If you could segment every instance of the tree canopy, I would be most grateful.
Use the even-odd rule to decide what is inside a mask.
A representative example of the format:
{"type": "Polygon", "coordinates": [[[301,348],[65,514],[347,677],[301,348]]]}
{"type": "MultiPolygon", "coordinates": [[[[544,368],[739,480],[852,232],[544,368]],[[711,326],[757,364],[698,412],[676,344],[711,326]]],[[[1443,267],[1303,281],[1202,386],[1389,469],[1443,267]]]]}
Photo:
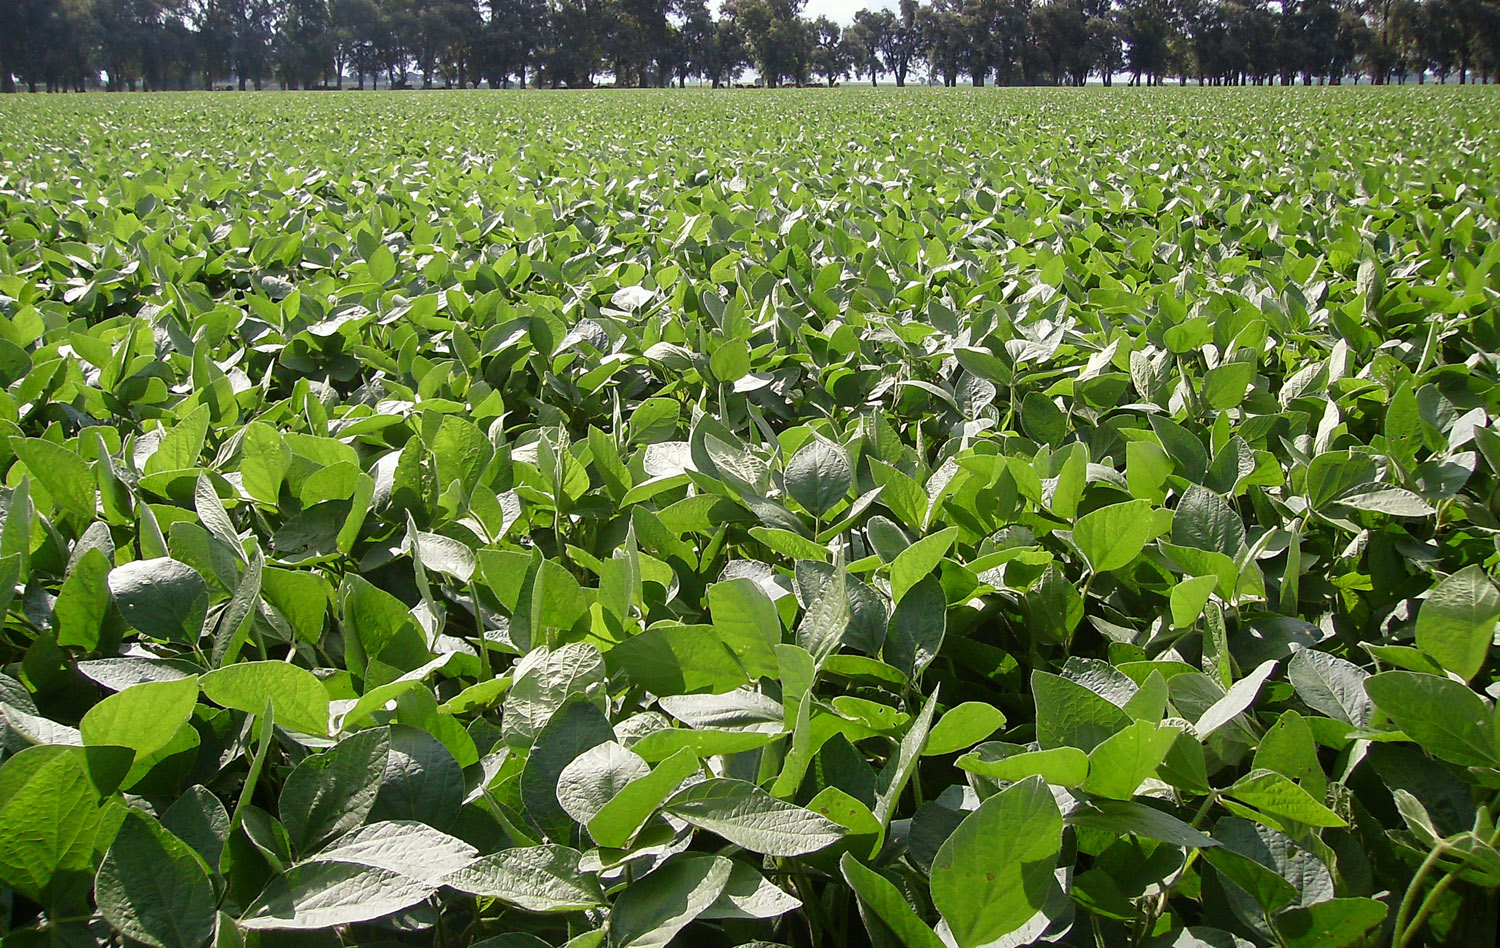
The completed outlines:
{"type": "Polygon", "coordinates": [[[83,89],[101,81],[110,90],[206,87],[432,86],[660,86],[696,80],[719,86],[737,82],[747,71],[768,86],[890,77],[897,83],[1074,85],[1126,75],[1133,84],[1159,84],[1169,78],[1206,85],[1333,82],[1360,75],[1372,81],[1500,79],[1500,0],[899,0],[893,8],[861,9],[848,26],[804,15],[805,0],[721,0],[716,11],[704,0],[0,0],[0,85],[6,91],[83,89]]]}

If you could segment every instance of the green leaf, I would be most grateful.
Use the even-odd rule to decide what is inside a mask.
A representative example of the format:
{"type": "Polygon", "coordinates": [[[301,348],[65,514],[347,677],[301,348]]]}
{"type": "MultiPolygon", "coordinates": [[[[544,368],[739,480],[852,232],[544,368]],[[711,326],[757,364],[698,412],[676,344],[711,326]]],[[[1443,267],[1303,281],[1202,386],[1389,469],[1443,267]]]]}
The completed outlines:
{"type": "Polygon", "coordinates": [[[327,736],[329,726],[329,696],[322,683],[307,670],[280,661],[259,661],[233,665],[206,673],[200,680],[204,695],[219,705],[253,714],[261,714],[268,699],[273,703],[277,725],[307,734],[327,736]]]}
{"type": "Polygon", "coordinates": [[[666,948],[680,931],[716,902],[727,886],[733,869],[731,861],[719,856],[700,854],[685,854],[675,857],[643,879],[627,887],[616,900],[610,919],[610,941],[614,948],[666,948]]]}
{"type": "Polygon", "coordinates": [[[1252,362],[1235,361],[1223,364],[1205,373],[1203,384],[1203,397],[1210,408],[1216,411],[1221,411],[1238,406],[1245,398],[1249,387],[1254,379],[1256,366],[1252,362]]]}
{"type": "Polygon", "coordinates": [[[1153,722],[1137,721],[1096,746],[1089,755],[1088,777],[1081,786],[1086,792],[1099,796],[1122,800],[1131,799],[1144,780],[1153,777],[1177,738],[1178,730],[1158,726],[1153,722]]]}
{"type": "Polygon", "coordinates": [[[330,600],[329,595],[330,589],[326,579],[314,573],[265,567],[262,572],[262,593],[266,602],[275,607],[290,624],[300,640],[315,643],[321,639],[330,600]]]}
{"type": "Polygon", "coordinates": [[[604,905],[605,899],[596,878],[581,869],[582,853],[564,846],[542,845],[507,849],[478,859],[444,879],[445,885],[473,895],[501,900],[529,912],[545,913],[578,911],[604,905]]]}
{"type": "Polygon", "coordinates": [[[109,745],[129,748],[134,751],[136,761],[144,761],[166,746],[177,732],[191,717],[198,698],[198,679],[194,676],[176,680],[138,684],[105,698],[87,712],[80,723],[81,736],[86,745],[109,745]]]}
{"type": "Polygon", "coordinates": [[[0,883],[56,912],[66,909],[87,893],[93,879],[96,837],[106,823],[100,808],[101,793],[90,771],[90,749],[54,746],[36,746],[21,750],[0,766],[0,883]]]}
{"type": "Polygon", "coordinates": [[[94,476],[86,463],[73,451],[45,439],[28,438],[11,440],[11,447],[32,475],[46,490],[60,510],[84,524],[95,519],[97,507],[97,499],[94,476]]]}
{"type": "Polygon", "coordinates": [[[370,278],[375,282],[383,285],[389,283],[397,274],[397,264],[393,253],[387,245],[382,243],[377,245],[367,257],[366,264],[370,278]]]}
{"type": "Polygon", "coordinates": [[[660,762],[650,773],[632,780],[623,787],[588,820],[587,827],[590,835],[599,846],[622,849],[667,798],[690,776],[699,770],[699,760],[690,748],[683,748],[660,762]]]}
{"type": "Polygon", "coordinates": [[[802,902],[768,880],[757,870],[744,862],[734,861],[729,881],[717,900],[698,916],[703,919],[767,919],[776,918],[801,907],[802,902]]]}
{"type": "Polygon", "coordinates": [[[1459,765],[1492,767],[1500,762],[1492,713],[1483,700],[1468,687],[1446,678],[1415,672],[1398,670],[1385,672],[1366,679],[1364,686],[1369,697],[1405,734],[1435,756],[1459,765]]]}
{"type": "Polygon", "coordinates": [[[272,879],[239,918],[239,925],[252,931],[303,930],[326,928],[374,920],[405,910],[423,901],[434,891],[435,887],[390,870],[350,863],[313,861],[299,865],[272,879]]]}
{"type": "Polygon", "coordinates": [[[911,588],[896,606],[888,622],[882,656],[887,663],[913,679],[937,657],[946,634],[947,620],[946,593],[937,577],[929,575],[911,588]]]}
{"type": "MultiPolygon", "coordinates": [[[[851,617],[851,606],[846,575],[842,567],[831,568],[825,582],[815,583],[817,591],[808,604],[803,617],[796,630],[797,644],[807,651],[815,661],[820,661],[838,648],[849,625],[851,617]]],[[[826,564],[813,562],[808,564],[814,573],[826,564]]],[[[808,561],[799,561],[799,577],[801,564],[808,561]]]]}
{"type": "Polygon", "coordinates": [[[902,738],[895,755],[889,758],[877,777],[877,796],[874,814],[882,829],[889,826],[900,798],[917,767],[929,736],[939,699],[940,689],[935,687],[902,738]]]}
{"type": "Polygon", "coordinates": [[[908,591],[930,576],[953,545],[959,533],[958,527],[950,527],[919,540],[903,549],[895,558],[890,568],[892,600],[898,604],[904,599],[908,591]]]}
{"type": "Polygon", "coordinates": [[[667,728],[651,732],[633,745],[631,749],[648,762],[662,761],[686,749],[692,751],[699,757],[727,756],[761,748],[778,740],[779,734],[767,732],[704,728],[667,728]]]}
{"type": "Polygon", "coordinates": [[[885,877],[864,865],[850,853],[845,853],[840,860],[840,870],[846,882],[858,898],[860,915],[867,929],[874,931],[882,924],[903,948],[942,948],[943,942],[919,916],[897,887],[885,877]]]}
{"type": "Polygon", "coordinates": [[[1422,518],[1435,514],[1435,509],[1417,494],[1403,488],[1366,485],[1367,489],[1361,489],[1339,496],[1337,504],[1357,510],[1407,518],[1422,518]]]}
{"type": "Polygon", "coordinates": [[[632,636],[609,651],[604,657],[611,670],[623,672],[633,684],[655,694],[690,694],[731,691],[755,678],[776,676],[776,654],[763,635],[736,627],[731,631],[714,626],[657,625],[645,632],[632,636]]]}
{"type": "Polygon", "coordinates": [[[837,841],[844,834],[840,826],[811,811],[773,797],[753,784],[733,778],[711,778],[680,790],[666,801],[665,810],[699,828],[712,832],[745,849],[770,856],[796,856],[818,851],[837,841]]]}
{"type": "Polygon", "coordinates": [[[614,741],[607,741],[583,752],[563,768],[558,777],[556,796],[563,809],[574,821],[585,825],[620,791],[633,781],[649,775],[649,765],[641,758],[614,741]]]}
{"type": "Polygon", "coordinates": [[[773,646],[781,641],[781,623],[774,603],[754,580],[746,577],[712,584],[708,589],[707,599],[714,626],[726,635],[738,640],[764,639],[768,645],[773,646]]]}
{"type": "Polygon", "coordinates": [[[478,855],[473,846],[421,822],[409,821],[382,821],[358,828],[332,842],[318,854],[318,861],[350,863],[392,871],[414,880],[435,886],[444,884],[447,878],[471,865],[478,855]]]}
{"type": "Polygon", "coordinates": [[[163,812],[160,819],[163,828],[191,847],[201,858],[211,872],[216,871],[230,832],[230,816],[219,799],[201,785],[189,788],[163,812]]]}
{"type": "Polygon", "coordinates": [[[446,490],[454,481],[458,481],[466,492],[473,492],[479,484],[494,453],[493,445],[483,431],[467,420],[456,415],[445,415],[431,443],[439,489],[446,490]]]}
{"type": "Polygon", "coordinates": [[[1371,898],[1334,898],[1307,906],[1288,908],[1276,917],[1276,926],[1287,948],[1343,948],[1360,940],[1365,933],[1384,922],[1388,912],[1387,904],[1371,898]]]}
{"type": "Polygon", "coordinates": [[[281,790],[278,809],[295,852],[312,853],[322,842],[350,831],[362,824],[371,811],[384,778],[390,746],[389,731],[385,728],[372,728],[346,738],[324,752],[308,756],[291,771],[281,790]]]}
{"type": "Polygon", "coordinates": [[[1174,513],[1172,532],[1172,543],[1179,546],[1222,554],[1232,559],[1236,558],[1245,542],[1245,528],[1239,516],[1221,495],[1197,485],[1192,485],[1185,492],[1174,513]]]}
{"type": "Polygon", "coordinates": [[[1257,904],[1265,910],[1272,911],[1287,905],[1297,897],[1297,889],[1279,874],[1255,860],[1221,845],[1204,851],[1204,859],[1224,877],[1250,894],[1257,904]]]}
{"type": "Polygon", "coordinates": [[[1374,706],[1364,687],[1368,673],[1352,663],[1324,652],[1312,649],[1302,649],[1294,653],[1287,666],[1287,675],[1297,694],[1308,707],[1334,720],[1360,727],[1368,726],[1374,712],[1374,706]]]}
{"type": "Polygon", "coordinates": [[[513,746],[523,747],[531,743],[559,709],[574,698],[582,698],[603,706],[606,671],[604,659],[596,646],[584,643],[567,645],[555,650],[537,648],[523,656],[511,671],[514,681],[505,705],[502,726],[506,741],[513,746]]]}
{"type": "Polygon", "coordinates": [[[276,429],[262,422],[253,422],[245,427],[241,447],[240,473],[245,491],[253,498],[273,507],[277,505],[281,487],[292,458],[292,452],[276,429]]]}
{"type": "Polygon", "coordinates": [[[95,548],[86,550],[73,566],[59,591],[53,610],[53,624],[58,644],[64,647],[75,647],[90,651],[96,649],[99,643],[101,628],[110,607],[110,594],[108,579],[111,566],[109,560],[101,550],[95,548]]]}
{"type": "Polygon", "coordinates": [[[1219,845],[1215,840],[1200,832],[1184,821],[1142,802],[1121,800],[1093,799],[1069,812],[1065,820],[1070,825],[1122,835],[1129,835],[1166,842],[1174,846],[1205,849],[1219,845]]]}
{"type": "Polygon", "coordinates": [[[710,369],[717,380],[723,383],[734,383],[749,373],[751,366],[750,346],[745,339],[730,339],[717,343],[710,355],[710,369]]]}
{"type": "Polygon", "coordinates": [[[162,557],[127,563],[110,571],[108,578],[108,586],[117,608],[131,626],[149,637],[187,644],[195,641],[201,630],[208,605],[208,589],[203,577],[192,567],[171,558],[162,557]]]}
{"type": "Polygon", "coordinates": [[[1257,769],[1241,778],[1223,792],[1230,797],[1276,819],[1284,819],[1319,827],[1341,827],[1347,825],[1345,820],[1311,796],[1308,792],[1284,775],[1271,770],[1257,769]]]}
{"type": "Polygon", "coordinates": [[[1249,708],[1255,700],[1265,682],[1275,670],[1276,661],[1268,660],[1230,687],[1225,695],[1204,711],[1195,724],[1195,729],[1200,739],[1205,739],[1249,708]]]}
{"type": "Polygon", "coordinates": [[[206,405],[201,405],[167,429],[157,448],[146,461],[143,473],[148,474],[197,468],[204,447],[210,420],[210,408],[206,405]]]}
{"type": "Polygon", "coordinates": [[[1073,528],[1073,538],[1096,573],[1119,569],[1133,562],[1155,532],[1155,520],[1150,502],[1143,500],[1136,500],[1097,509],[1079,518],[1073,528]]]}
{"type": "Polygon", "coordinates": [[[1006,723],[1005,715],[992,705],[983,702],[972,701],[962,703],[945,712],[932,728],[923,751],[923,756],[940,756],[964,750],[985,739],[1006,723]]]}
{"type": "Polygon", "coordinates": [[[1496,625],[1500,615],[1500,593],[1479,565],[1470,565],[1448,576],[1434,587],[1420,606],[1416,623],[1417,646],[1433,657],[1444,667],[1466,680],[1472,679],[1484,665],[1496,633],[1496,625]]]}
{"type": "Polygon", "coordinates": [[[676,435],[681,415],[678,403],[670,398],[654,397],[645,399],[631,412],[628,423],[631,441],[638,444],[652,444],[671,440],[676,435]]]}
{"type": "MultiPolygon", "coordinates": [[[[390,743],[385,772],[369,818],[381,822],[409,820],[421,822],[445,831],[457,819],[466,788],[461,767],[448,747],[430,732],[408,725],[390,725],[390,743]]],[[[436,725],[442,718],[435,715],[428,721],[436,725]]]]}
{"type": "Polygon", "coordinates": [[[1131,718],[1123,710],[1077,682],[1038,669],[1032,673],[1031,683],[1036,712],[1037,741],[1043,750],[1072,745],[1086,753],[1114,734],[1131,725],[1131,718]]]}
{"type": "Polygon", "coordinates": [[[243,571],[230,602],[220,615],[210,658],[217,667],[236,661],[247,639],[261,600],[260,596],[264,569],[264,557],[257,546],[247,566],[243,571]]]}
{"type": "Polygon", "coordinates": [[[1319,760],[1313,731],[1304,717],[1294,710],[1287,710],[1267,732],[1256,749],[1253,764],[1254,769],[1269,769],[1285,775],[1319,797],[1326,792],[1326,779],[1319,760]]]}
{"type": "Polygon", "coordinates": [[[95,885],[96,901],[101,915],[117,930],[135,940],[159,948],[198,948],[213,936],[217,917],[215,891],[206,865],[198,854],[150,817],[137,810],[129,810],[99,868],[95,885]]]}
{"type": "Polygon", "coordinates": [[[1045,750],[1027,751],[1021,750],[1014,745],[992,743],[982,745],[973,752],[959,758],[956,765],[963,770],[993,779],[1009,782],[1018,782],[1037,775],[1054,786],[1073,787],[1082,785],[1089,776],[1089,757],[1081,749],[1065,746],[1045,750]]]}
{"type": "Polygon", "coordinates": [[[1031,634],[1043,642],[1066,645],[1085,614],[1085,605],[1077,587],[1055,562],[1049,564],[1040,577],[1026,592],[1023,600],[1025,612],[1033,627],[1031,634]]]}
{"type": "Polygon", "coordinates": [[[814,516],[821,517],[845,498],[853,482],[853,472],[848,456],[842,448],[821,439],[814,439],[799,450],[788,463],[785,473],[786,489],[789,495],[814,516]]]}
{"type": "Polygon", "coordinates": [[[980,948],[1018,929],[1041,909],[1056,885],[1054,871],[1061,852],[1063,821],[1056,802],[1041,778],[1029,778],[986,799],[975,812],[969,814],[939,849],[931,871],[931,897],[960,948],[980,948]]]}
{"type": "Polygon", "coordinates": [[[606,716],[595,705],[574,699],[556,713],[538,735],[521,774],[519,787],[526,815],[533,825],[552,841],[567,842],[574,834],[575,824],[560,804],[557,793],[559,779],[564,769],[587,750],[616,739],[606,716]]]}
{"type": "Polygon", "coordinates": [[[440,534],[417,532],[408,538],[414,548],[414,555],[424,568],[444,573],[461,583],[468,583],[473,576],[477,567],[477,561],[473,551],[466,544],[440,534]]]}
{"type": "Polygon", "coordinates": [[[1176,584],[1168,595],[1174,628],[1181,629],[1194,625],[1202,614],[1210,596],[1218,584],[1219,578],[1215,574],[1187,578],[1176,584]]]}

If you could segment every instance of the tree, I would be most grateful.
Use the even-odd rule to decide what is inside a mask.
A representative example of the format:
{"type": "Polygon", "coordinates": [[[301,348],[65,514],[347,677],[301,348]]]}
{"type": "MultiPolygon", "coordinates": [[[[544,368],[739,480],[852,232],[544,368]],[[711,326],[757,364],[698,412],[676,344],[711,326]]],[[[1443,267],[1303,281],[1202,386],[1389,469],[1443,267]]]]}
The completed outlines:
{"type": "Polygon", "coordinates": [[[1091,69],[1089,33],[1086,17],[1080,0],[1052,0],[1031,10],[1030,25],[1039,61],[1048,80],[1055,84],[1084,85],[1091,69]]]}
{"type": "Polygon", "coordinates": [[[330,0],[329,8],[334,70],[337,86],[342,90],[345,74],[352,69],[359,89],[364,89],[364,76],[376,70],[375,44],[379,26],[380,12],[374,0],[330,0]]]}
{"type": "Polygon", "coordinates": [[[491,88],[503,88],[514,74],[521,88],[525,88],[542,49],[548,45],[548,37],[551,27],[546,0],[487,0],[488,18],[480,29],[475,44],[476,69],[489,83],[491,88]]]}
{"type": "Polygon", "coordinates": [[[705,72],[715,88],[737,81],[742,71],[750,62],[749,47],[744,32],[731,17],[720,17],[715,23],[714,37],[710,59],[705,62],[705,72]]]}
{"type": "Polygon", "coordinates": [[[29,91],[61,91],[68,88],[83,89],[97,36],[92,0],[0,0],[0,77],[0,90],[14,93],[17,76],[29,91]]]}
{"type": "Polygon", "coordinates": [[[601,27],[604,57],[608,62],[618,85],[644,87],[662,79],[661,60],[670,58],[671,28],[667,18],[669,6],[666,0],[615,0],[604,7],[604,21],[601,27]]]}
{"type": "Polygon", "coordinates": [[[819,76],[830,86],[849,73],[848,47],[843,43],[843,31],[837,23],[821,15],[811,26],[813,44],[812,55],[812,72],[814,76],[819,76]]]}
{"type": "Polygon", "coordinates": [[[1125,62],[1119,26],[1107,3],[1094,2],[1091,10],[1089,4],[1085,5],[1088,51],[1088,58],[1092,69],[1101,77],[1102,85],[1111,86],[1115,75],[1123,70],[1125,62]]]}
{"type": "Polygon", "coordinates": [[[882,50],[886,65],[894,75],[898,87],[904,87],[906,78],[914,60],[919,59],[925,50],[926,38],[923,28],[924,19],[920,14],[916,0],[900,0],[899,12],[893,16],[886,10],[888,17],[882,50]]]}
{"type": "Polygon", "coordinates": [[[1172,8],[1167,0],[1126,0],[1120,12],[1121,34],[1127,49],[1125,66],[1132,75],[1131,84],[1159,85],[1170,65],[1171,40],[1175,31],[1172,19],[1172,8]]]}
{"type": "Polygon", "coordinates": [[[283,0],[274,40],[276,67],[283,86],[289,88],[309,88],[327,73],[333,62],[334,38],[328,7],[325,0],[283,0]]]}
{"type": "Polygon", "coordinates": [[[844,34],[851,46],[855,75],[868,74],[872,87],[877,85],[877,74],[885,68],[882,59],[886,42],[885,35],[893,18],[888,11],[873,12],[865,9],[856,12],[852,25],[844,34]]]}
{"type": "Polygon", "coordinates": [[[241,89],[273,75],[288,88],[353,77],[358,87],[385,72],[392,86],[404,87],[413,67],[427,86],[477,83],[590,87],[603,72],[623,86],[684,84],[693,75],[724,86],[752,64],[767,85],[858,76],[874,83],[887,71],[901,87],[915,69],[951,87],[966,73],[974,85],[1042,82],[1081,85],[1096,73],[1107,86],[1118,72],[1130,71],[1133,83],[1160,84],[1168,73],[1203,85],[1331,82],[1362,71],[1374,82],[1500,78],[1500,0],[898,0],[895,9],[861,9],[849,27],[803,16],[805,0],[724,0],[716,18],[707,0],[483,0],[344,0],[0,0],[0,91],[81,89],[103,77],[109,90],[179,88],[236,78],[241,89]]]}
{"type": "Polygon", "coordinates": [[[423,88],[431,88],[435,77],[443,76],[450,87],[455,80],[461,85],[466,84],[470,42],[470,37],[479,31],[480,21],[478,10],[472,0],[411,0],[409,24],[410,32],[409,48],[417,69],[421,75],[423,88]]]}
{"type": "Polygon", "coordinates": [[[240,90],[245,90],[248,79],[259,91],[271,65],[271,46],[274,34],[275,10],[271,0],[229,0],[232,34],[233,66],[240,90]]]}
{"type": "Polygon", "coordinates": [[[932,4],[922,6],[919,10],[924,21],[923,31],[927,39],[927,60],[934,76],[941,78],[944,86],[955,87],[958,76],[962,73],[966,40],[958,0],[933,0],[932,4]]]}
{"type": "Polygon", "coordinates": [[[811,49],[810,34],[799,14],[806,0],[724,0],[721,8],[724,14],[736,23],[742,32],[755,67],[767,87],[777,87],[786,78],[800,80],[807,76],[811,49]]]}

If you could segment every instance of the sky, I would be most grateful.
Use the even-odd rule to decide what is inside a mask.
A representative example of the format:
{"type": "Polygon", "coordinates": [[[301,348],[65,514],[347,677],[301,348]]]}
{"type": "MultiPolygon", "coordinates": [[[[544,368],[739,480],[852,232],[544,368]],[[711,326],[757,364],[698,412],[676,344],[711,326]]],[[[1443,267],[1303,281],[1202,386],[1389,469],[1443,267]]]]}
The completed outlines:
{"type": "Polygon", "coordinates": [[[863,8],[874,9],[886,8],[895,9],[897,0],[808,0],[802,14],[809,19],[815,19],[819,16],[826,16],[842,25],[847,25],[852,22],[853,16],[856,11],[863,8]]]}
{"type": "MultiPolygon", "coordinates": [[[[863,8],[874,9],[886,8],[895,10],[898,0],[808,0],[802,14],[809,19],[815,19],[819,16],[826,16],[842,25],[850,24],[856,11],[863,8]]],[[[717,11],[718,4],[716,0],[709,5],[717,11]]]]}

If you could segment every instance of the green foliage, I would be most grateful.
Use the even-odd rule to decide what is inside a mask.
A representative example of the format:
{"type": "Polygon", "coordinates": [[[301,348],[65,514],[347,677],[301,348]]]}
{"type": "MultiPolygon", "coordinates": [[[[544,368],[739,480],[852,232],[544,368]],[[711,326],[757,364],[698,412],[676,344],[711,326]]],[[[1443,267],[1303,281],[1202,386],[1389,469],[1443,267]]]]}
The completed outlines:
{"type": "Polygon", "coordinates": [[[3,100],[0,178],[0,880],[6,945],[741,946],[1231,945],[1358,946],[1480,943],[1499,882],[1497,688],[1500,282],[1491,90],[1222,90],[1220,95],[882,92],[805,96],[537,97],[3,100]]]}

